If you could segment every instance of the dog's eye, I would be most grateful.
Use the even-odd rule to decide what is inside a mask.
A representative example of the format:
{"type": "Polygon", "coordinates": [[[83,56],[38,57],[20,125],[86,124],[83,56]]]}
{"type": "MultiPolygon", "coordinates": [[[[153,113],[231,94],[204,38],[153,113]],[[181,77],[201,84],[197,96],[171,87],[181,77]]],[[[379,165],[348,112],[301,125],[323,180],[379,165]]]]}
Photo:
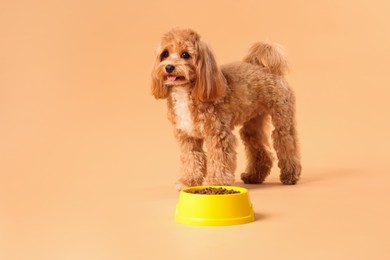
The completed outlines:
{"type": "Polygon", "coordinates": [[[183,52],[181,55],[181,58],[185,59],[189,59],[191,57],[187,52],[183,52]]]}
{"type": "Polygon", "coordinates": [[[162,58],[166,58],[169,57],[169,52],[168,51],[164,51],[161,55],[162,58]]]}

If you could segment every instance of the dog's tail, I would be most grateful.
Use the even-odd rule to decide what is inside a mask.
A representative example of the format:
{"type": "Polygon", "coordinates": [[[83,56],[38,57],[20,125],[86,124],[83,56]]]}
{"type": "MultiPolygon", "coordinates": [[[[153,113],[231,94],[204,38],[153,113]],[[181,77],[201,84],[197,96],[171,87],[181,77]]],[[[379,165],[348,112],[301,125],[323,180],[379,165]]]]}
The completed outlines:
{"type": "Polygon", "coordinates": [[[288,70],[288,63],[284,51],[282,47],[278,45],[261,42],[257,42],[250,48],[248,54],[244,57],[243,61],[249,63],[263,67],[271,73],[278,75],[284,75],[288,70]]]}

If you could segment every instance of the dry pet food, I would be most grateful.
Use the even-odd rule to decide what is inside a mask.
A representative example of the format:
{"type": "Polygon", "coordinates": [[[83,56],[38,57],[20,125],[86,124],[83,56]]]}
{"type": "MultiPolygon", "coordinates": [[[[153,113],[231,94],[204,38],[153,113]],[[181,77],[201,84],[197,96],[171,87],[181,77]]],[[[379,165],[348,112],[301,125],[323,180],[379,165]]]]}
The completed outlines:
{"type": "Polygon", "coordinates": [[[212,195],[217,195],[230,194],[234,194],[239,193],[241,192],[232,189],[228,189],[220,187],[218,188],[211,187],[207,187],[207,188],[200,189],[189,191],[187,192],[195,194],[212,195]]]}

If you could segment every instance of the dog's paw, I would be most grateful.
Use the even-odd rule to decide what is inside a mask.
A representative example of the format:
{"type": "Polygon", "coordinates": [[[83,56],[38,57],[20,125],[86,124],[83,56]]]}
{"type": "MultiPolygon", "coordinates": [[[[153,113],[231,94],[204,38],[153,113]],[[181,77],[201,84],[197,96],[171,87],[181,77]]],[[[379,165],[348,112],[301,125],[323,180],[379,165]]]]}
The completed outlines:
{"type": "Polygon", "coordinates": [[[217,179],[207,178],[203,181],[202,185],[205,186],[232,186],[234,183],[234,179],[217,179]]]}
{"type": "Polygon", "coordinates": [[[293,185],[297,184],[298,180],[299,182],[299,177],[294,174],[281,174],[280,177],[280,182],[281,180],[282,184],[287,185],[293,185]]]}
{"type": "Polygon", "coordinates": [[[241,178],[244,183],[247,184],[259,184],[263,183],[264,179],[265,178],[262,178],[257,174],[245,172],[241,174],[241,178]]]}
{"type": "Polygon", "coordinates": [[[296,166],[282,169],[281,170],[280,180],[283,184],[288,185],[295,185],[299,181],[301,172],[301,166],[299,165],[294,165],[296,166]]]}
{"type": "Polygon", "coordinates": [[[180,191],[188,187],[190,187],[180,182],[176,182],[175,185],[175,189],[178,191],[180,191]]]}
{"type": "Polygon", "coordinates": [[[188,179],[182,178],[178,180],[175,185],[175,188],[179,191],[186,188],[195,186],[199,186],[203,184],[202,183],[203,179],[188,179]]]}
{"type": "Polygon", "coordinates": [[[293,185],[297,184],[298,180],[299,179],[295,179],[295,178],[293,179],[281,179],[282,184],[287,185],[293,185]]]}

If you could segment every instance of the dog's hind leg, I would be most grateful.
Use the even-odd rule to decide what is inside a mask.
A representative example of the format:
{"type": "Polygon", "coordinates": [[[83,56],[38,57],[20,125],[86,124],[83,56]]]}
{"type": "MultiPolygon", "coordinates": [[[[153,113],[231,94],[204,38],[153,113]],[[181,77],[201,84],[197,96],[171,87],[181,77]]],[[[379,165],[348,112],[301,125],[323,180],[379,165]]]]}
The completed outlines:
{"type": "Polygon", "coordinates": [[[292,92],[290,90],[282,101],[277,102],[271,112],[272,121],[275,128],[272,134],[273,142],[274,147],[277,153],[278,161],[278,165],[281,171],[280,179],[283,184],[296,184],[300,178],[301,168],[297,133],[295,123],[295,98],[292,92]]]}
{"type": "Polygon", "coordinates": [[[262,114],[257,116],[246,122],[240,130],[240,135],[243,142],[245,146],[246,155],[247,159],[247,164],[245,172],[241,174],[241,178],[245,183],[250,184],[255,184],[262,183],[269,174],[272,167],[273,162],[273,158],[269,148],[268,139],[268,132],[267,134],[269,120],[269,116],[265,114],[262,114]]]}

